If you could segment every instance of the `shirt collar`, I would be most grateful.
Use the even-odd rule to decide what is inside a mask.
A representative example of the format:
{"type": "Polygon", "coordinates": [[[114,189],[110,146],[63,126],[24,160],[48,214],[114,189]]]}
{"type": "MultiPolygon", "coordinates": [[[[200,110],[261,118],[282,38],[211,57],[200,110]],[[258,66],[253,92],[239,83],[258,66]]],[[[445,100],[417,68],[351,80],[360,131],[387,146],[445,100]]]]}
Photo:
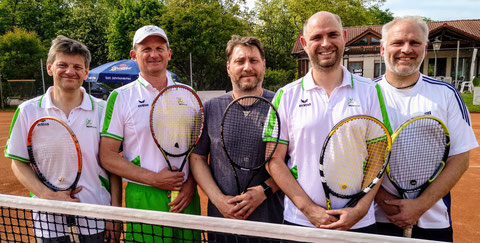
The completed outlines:
{"type": "Polygon", "coordinates": [[[399,89],[391,85],[386,78],[386,74],[382,75],[382,79],[386,81],[384,82],[393,89],[400,91],[405,92],[409,91],[414,90],[421,85],[421,81],[423,81],[423,77],[429,77],[421,73],[419,73],[419,76],[417,80],[414,85],[410,88],[406,89],[399,89]]]}
{"type": "MultiPolygon", "coordinates": [[[[150,90],[153,90],[154,88],[151,84],[151,83],[147,81],[147,80],[143,78],[141,74],[139,74],[139,76],[137,80],[141,85],[150,90]]],[[[173,80],[170,72],[168,70],[166,74],[167,78],[167,87],[176,84],[173,80]]]]}
{"type": "MultiPolygon", "coordinates": [[[[52,86],[47,89],[46,93],[42,96],[39,102],[39,107],[47,109],[54,108],[58,108],[53,103],[51,94],[53,91],[54,86],[52,86]]],[[[92,110],[94,109],[93,102],[91,97],[82,86],[80,89],[83,94],[82,103],[76,108],[80,108],[86,110],[92,110]]]]}
{"type": "MultiPolygon", "coordinates": [[[[302,81],[302,86],[304,90],[310,90],[315,88],[319,88],[315,82],[314,81],[313,77],[312,68],[310,68],[309,72],[305,75],[302,81]]],[[[343,79],[341,85],[338,87],[349,86],[353,88],[353,77],[351,73],[343,66],[341,66],[343,73],[343,79]]]]}

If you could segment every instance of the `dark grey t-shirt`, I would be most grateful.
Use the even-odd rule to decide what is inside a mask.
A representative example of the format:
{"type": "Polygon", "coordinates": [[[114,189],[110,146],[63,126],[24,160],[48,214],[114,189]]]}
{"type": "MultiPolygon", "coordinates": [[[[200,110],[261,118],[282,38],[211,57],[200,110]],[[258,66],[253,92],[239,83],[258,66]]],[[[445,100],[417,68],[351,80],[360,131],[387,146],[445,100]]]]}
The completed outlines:
{"type": "MultiPolygon", "coordinates": [[[[204,106],[205,112],[205,124],[203,132],[199,142],[193,152],[197,154],[206,156],[210,153],[210,161],[209,165],[213,177],[221,191],[226,195],[237,195],[237,187],[232,168],[226,156],[221,144],[221,139],[220,130],[223,114],[229,103],[233,101],[232,92],[228,92],[227,94],[214,98],[206,102],[204,106]]],[[[278,192],[267,198],[250,216],[248,220],[276,223],[282,223],[283,219],[283,193],[278,192]]],[[[243,190],[251,177],[253,172],[242,171],[237,168],[237,174],[239,178],[241,191],[243,190]]],[[[270,177],[265,168],[262,168],[250,184],[250,187],[258,185],[270,177]]],[[[223,217],[214,205],[209,200],[208,207],[208,216],[223,217]]],[[[274,93],[265,89],[262,96],[270,101],[274,98],[274,93]]]]}

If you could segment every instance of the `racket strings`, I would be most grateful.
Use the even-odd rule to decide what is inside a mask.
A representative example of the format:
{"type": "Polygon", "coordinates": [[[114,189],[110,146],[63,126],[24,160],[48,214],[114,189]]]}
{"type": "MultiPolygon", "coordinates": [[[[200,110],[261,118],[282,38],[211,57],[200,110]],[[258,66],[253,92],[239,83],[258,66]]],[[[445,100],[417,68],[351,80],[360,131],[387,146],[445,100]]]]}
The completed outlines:
{"type": "Polygon", "coordinates": [[[427,183],[430,178],[438,169],[442,163],[447,141],[442,125],[434,119],[419,119],[406,126],[398,135],[395,139],[393,144],[389,167],[391,179],[401,188],[407,191],[416,189],[427,183]]]}
{"type": "Polygon", "coordinates": [[[75,143],[72,138],[72,136],[64,126],[53,120],[46,120],[37,124],[33,131],[31,141],[33,155],[39,171],[49,183],[58,188],[63,189],[69,188],[75,181],[78,171],[78,156],[75,143]]]}
{"type": "MultiPolygon", "coordinates": [[[[224,147],[229,157],[230,157],[234,164],[244,169],[254,169],[265,164],[265,143],[263,140],[263,135],[265,124],[269,109],[269,104],[258,98],[251,97],[241,99],[229,106],[229,107],[225,112],[222,127],[222,132],[224,147]]],[[[268,149],[272,151],[267,153],[273,153],[273,149],[268,149]]]]}
{"type": "Polygon", "coordinates": [[[181,88],[168,89],[161,95],[158,98],[153,105],[151,117],[152,125],[152,132],[159,145],[160,145],[167,154],[179,156],[182,155],[188,151],[193,146],[194,146],[200,134],[202,125],[202,119],[201,106],[197,98],[189,90],[181,88]]]}
{"type": "Polygon", "coordinates": [[[364,118],[358,118],[348,121],[341,126],[332,134],[324,156],[324,173],[327,184],[334,193],[347,197],[352,196],[360,192],[372,184],[384,167],[388,144],[385,130],[377,123],[372,120],[364,118]]]}

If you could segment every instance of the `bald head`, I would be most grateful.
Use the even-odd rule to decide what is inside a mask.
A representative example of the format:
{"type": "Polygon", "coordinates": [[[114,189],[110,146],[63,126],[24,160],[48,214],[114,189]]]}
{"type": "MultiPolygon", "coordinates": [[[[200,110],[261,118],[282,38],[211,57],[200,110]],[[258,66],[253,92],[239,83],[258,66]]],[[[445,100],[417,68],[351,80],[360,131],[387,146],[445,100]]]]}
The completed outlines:
{"type": "Polygon", "coordinates": [[[300,41],[311,62],[313,67],[316,72],[330,72],[334,71],[341,72],[341,60],[344,52],[346,35],[342,27],[340,18],[336,15],[329,12],[322,11],[314,14],[307,20],[304,26],[303,36],[300,37],[300,41]]]}
{"type": "Polygon", "coordinates": [[[303,27],[303,30],[304,34],[310,30],[306,29],[312,24],[318,21],[322,21],[329,20],[333,24],[337,23],[340,29],[340,31],[343,31],[342,23],[341,19],[338,15],[325,11],[321,11],[314,14],[309,18],[306,21],[303,27]]]}

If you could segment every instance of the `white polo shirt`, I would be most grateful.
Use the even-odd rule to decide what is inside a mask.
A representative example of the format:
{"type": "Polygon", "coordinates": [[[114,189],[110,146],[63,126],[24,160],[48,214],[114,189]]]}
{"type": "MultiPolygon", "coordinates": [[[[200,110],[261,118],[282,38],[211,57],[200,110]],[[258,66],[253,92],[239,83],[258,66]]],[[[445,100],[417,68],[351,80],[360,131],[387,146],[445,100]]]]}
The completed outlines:
{"type": "MultiPolygon", "coordinates": [[[[150,128],[150,116],[151,104],[160,91],[156,89],[140,75],[137,80],[114,90],[110,95],[108,100],[102,128],[101,136],[109,137],[123,142],[123,157],[129,161],[137,165],[154,172],[159,172],[168,166],[161,152],[153,140],[150,128]]],[[[180,168],[184,156],[180,157],[168,157],[171,165],[180,168]]],[[[178,84],[173,81],[171,75],[167,71],[167,86],[178,84]]],[[[183,172],[185,172],[185,181],[188,177],[189,169],[189,163],[186,163],[183,172]]],[[[140,184],[139,182],[134,182],[140,184]]]]}
{"type": "MultiPolygon", "coordinates": [[[[106,102],[95,98],[86,93],[82,86],[83,98],[81,105],[71,110],[68,119],[63,111],[54,105],[51,99],[51,93],[54,87],[50,87],[44,95],[34,98],[23,103],[19,106],[14,115],[9,136],[5,150],[5,157],[27,163],[30,163],[27,148],[27,133],[32,123],[40,117],[49,116],[53,116],[59,118],[71,127],[79,142],[82,153],[82,173],[79,180],[78,185],[84,188],[76,195],[82,203],[87,203],[105,205],[111,205],[111,199],[110,194],[106,187],[108,186],[108,177],[105,171],[100,167],[98,154],[99,150],[100,130],[100,123],[104,108],[106,102]]],[[[50,236],[48,236],[48,231],[43,231],[43,237],[57,237],[54,232],[50,232],[50,236]]],[[[90,230],[82,229],[82,233],[89,234],[94,234],[95,230],[90,230]]],[[[85,220],[79,219],[81,225],[85,225],[85,220]]],[[[103,228],[103,222],[97,222],[100,228],[103,228]]],[[[42,232],[37,230],[36,232],[37,236],[41,236],[42,232]]],[[[56,216],[56,220],[60,222],[61,218],[56,216]]],[[[90,225],[96,224],[94,221],[90,221],[90,225]]],[[[45,223],[42,228],[47,229],[45,223]]]]}
{"type": "MultiPolygon", "coordinates": [[[[371,80],[351,74],[346,68],[342,67],[343,71],[343,83],[332,91],[330,98],[323,88],[316,85],[313,79],[311,70],[302,78],[289,84],[277,91],[273,102],[278,111],[281,124],[280,134],[281,143],[288,145],[288,152],[289,158],[287,165],[297,179],[299,184],[307,194],[316,204],[326,208],[325,194],[322,186],[318,167],[322,146],[326,137],[335,124],[347,117],[354,115],[370,115],[382,121],[382,113],[378,95],[382,93],[371,80]]],[[[285,197],[284,219],[292,223],[314,227],[289,198],[285,197]]],[[[352,227],[352,229],[366,227],[376,222],[372,205],[365,217],[352,227]]],[[[330,195],[332,206],[338,205],[343,206],[349,201],[330,195]]]]}
{"type": "MultiPolygon", "coordinates": [[[[412,117],[425,114],[435,116],[444,122],[450,131],[450,139],[451,143],[449,156],[459,154],[470,150],[478,146],[472,127],[469,113],[459,93],[452,85],[429,77],[421,74],[416,84],[410,89],[398,89],[392,86],[386,81],[385,76],[380,77],[376,80],[381,87],[383,91],[388,114],[392,128],[395,129],[405,121],[412,117]]],[[[451,203],[450,194],[441,199],[430,209],[421,216],[418,222],[418,226],[422,228],[448,228],[451,224],[450,207],[451,203]]],[[[400,196],[389,179],[384,179],[382,185],[387,191],[395,195],[400,196]]],[[[389,222],[384,213],[379,206],[375,206],[377,222],[389,222]]]]}

